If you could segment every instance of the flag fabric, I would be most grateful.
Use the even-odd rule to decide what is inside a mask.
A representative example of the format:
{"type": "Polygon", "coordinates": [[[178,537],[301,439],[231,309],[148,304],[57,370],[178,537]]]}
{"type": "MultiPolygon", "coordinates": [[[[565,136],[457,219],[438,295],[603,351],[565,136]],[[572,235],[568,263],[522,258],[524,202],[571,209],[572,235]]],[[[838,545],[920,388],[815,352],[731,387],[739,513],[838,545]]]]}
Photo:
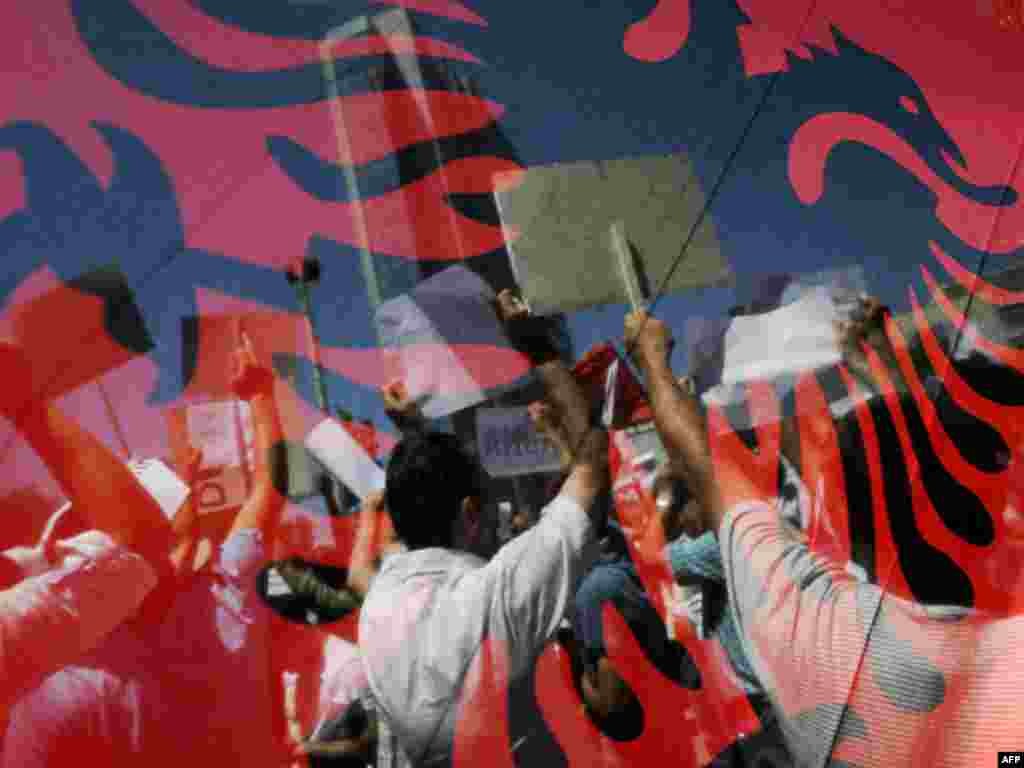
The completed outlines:
{"type": "Polygon", "coordinates": [[[619,429],[648,422],[653,418],[645,392],[627,364],[621,359],[611,342],[603,342],[592,347],[583,354],[573,368],[573,372],[592,402],[600,404],[606,426],[619,429]]]}

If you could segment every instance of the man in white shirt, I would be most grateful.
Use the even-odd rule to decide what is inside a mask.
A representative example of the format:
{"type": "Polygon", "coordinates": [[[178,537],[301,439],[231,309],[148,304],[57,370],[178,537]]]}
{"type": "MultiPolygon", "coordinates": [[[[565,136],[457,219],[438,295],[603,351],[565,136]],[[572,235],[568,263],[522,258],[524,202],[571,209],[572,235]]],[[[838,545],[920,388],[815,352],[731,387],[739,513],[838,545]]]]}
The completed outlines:
{"type": "Polygon", "coordinates": [[[453,436],[433,433],[410,433],[394,451],[388,467],[386,501],[395,529],[408,551],[388,558],[371,588],[361,614],[359,640],[375,705],[414,765],[447,764],[451,759],[457,720],[475,718],[470,730],[483,730],[495,713],[459,711],[465,678],[485,639],[506,653],[509,685],[529,672],[534,659],[555,633],[586,568],[605,522],[603,506],[592,503],[608,487],[607,436],[591,417],[590,408],[576,382],[545,335],[546,327],[527,315],[521,303],[505,291],[497,299],[511,341],[531,359],[572,444],[580,446],[570,475],[535,527],[503,546],[489,562],[470,552],[482,538],[479,468],[462,450],[453,436]]]}
{"type": "MultiPolygon", "coordinates": [[[[626,320],[627,339],[635,340],[638,360],[646,375],[656,424],[668,454],[700,501],[701,526],[717,533],[729,595],[743,647],[774,706],[795,764],[802,766],[848,765],[869,766],[909,765],[974,766],[991,759],[1002,744],[1019,743],[1024,737],[1018,702],[1024,674],[1018,651],[1024,641],[1024,620],[1020,616],[988,617],[952,606],[927,606],[897,597],[879,585],[861,582],[839,562],[811,549],[807,535],[781,514],[783,505],[777,497],[778,439],[768,428],[759,437],[759,452],[749,451],[727,427],[722,413],[711,408],[706,422],[695,399],[676,385],[669,364],[673,338],[665,323],[636,312],[626,320]]],[[[869,303],[865,313],[878,340],[865,333],[871,346],[884,345],[885,330],[878,308],[869,303]]],[[[764,398],[751,403],[761,410],[774,406],[764,398]]]]}

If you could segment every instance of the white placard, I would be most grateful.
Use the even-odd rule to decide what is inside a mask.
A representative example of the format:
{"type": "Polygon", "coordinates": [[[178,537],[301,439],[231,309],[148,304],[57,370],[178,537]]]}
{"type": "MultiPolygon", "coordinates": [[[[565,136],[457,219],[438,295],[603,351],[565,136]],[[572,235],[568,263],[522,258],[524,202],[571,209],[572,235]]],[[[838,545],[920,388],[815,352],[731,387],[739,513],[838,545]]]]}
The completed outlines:
{"type": "Polygon", "coordinates": [[[426,419],[437,419],[480,403],[487,399],[483,389],[473,378],[451,349],[454,344],[504,347],[507,342],[493,307],[494,293],[482,279],[469,269],[456,264],[418,284],[411,293],[384,302],[377,310],[375,317],[382,345],[398,350],[402,379],[409,396],[417,402],[426,419]]]}
{"type": "MultiPolygon", "coordinates": [[[[849,308],[838,302],[833,290],[827,286],[818,286],[806,291],[800,298],[771,311],[735,317],[727,321],[691,323],[689,332],[698,331],[690,340],[691,360],[701,396],[706,403],[721,406],[737,405],[747,399],[746,384],[755,381],[772,381],[781,397],[798,375],[838,364],[843,357],[836,338],[836,322],[849,315],[849,308]]],[[[737,428],[746,429],[761,424],[756,415],[736,412],[737,428]]]]}
{"type": "Polygon", "coordinates": [[[503,477],[544,472],[555,472],[562,468],[558,449],[533,427],[526,407],[501,407],[497,408],[482,408],[477,411],[477,443],[481,464],[491,477],[503,477]]]}
{"type": "Polygon", "coordinates": [[[148,459],[132,459],[126,464],[139,482],[157,502],[168,520],[172,520],[190,493],[189,486],[168,466],[161,460],[157,458],[148,459]]]}
{"type": "Polygon", "coordinates": [[[365,500],[370,494],[385,489],[385,473],[372,459],[362,446],[337,421],[326,419],[310,431],[305,441],[306,447],[327,470],[346,486],[361,500],[365,500]]]}
{"type": "Polygon", "coordinates": [[[236,401],[217,401],[190,405],[186,409],[186,424],[191,445],[202,450],[203,457],[202,468],[221,467],[242,467],[243,450],[251,453],[252,433],[252,423],[248,403],[236,401]],[[245,442],[245,446],[240,445],[239,434],[239,423],[241,423],[242,438],[245,442]]]}
{"type": "Polygon", "coordinates": [[[734,318],[725,334],[722,382],[727,385],[754,380],[775,378],[783,374],[816,369],[837,364],[841,358],[837,344],[835,325],[840,317],[833,299],[826,287],[809,292],[798,300],[770,312],[734,318]]]}

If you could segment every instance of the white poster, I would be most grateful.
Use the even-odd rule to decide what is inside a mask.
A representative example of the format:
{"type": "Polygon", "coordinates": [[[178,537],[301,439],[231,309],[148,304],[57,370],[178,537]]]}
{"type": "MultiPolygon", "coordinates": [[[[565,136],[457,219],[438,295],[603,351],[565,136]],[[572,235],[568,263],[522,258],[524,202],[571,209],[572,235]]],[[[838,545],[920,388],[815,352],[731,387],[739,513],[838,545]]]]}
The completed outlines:
{"type": "Polygon", "coordinates": [[[398,350],[402,378],[410,397],[417,402],[426,418],[437,419],[480,403],[487,399],[483,389],[473,378],[451,348],[455,345],[475,345],[483,347],[502,347],[508,344],[493,307],[494,293],[478,275],[461,266],[453,266],[418,284],[412,293],[385,302],[377,309],[376,318],[382,345],[398,350]]]}
{"type": "Polygon", "coordinates": [[[360,500],[364,500],[371,494],[384,488],[385,482],[385,473],[373,460],[367,452],[343,426],[333,419],[326,419],[309,433],[305,441],[306,448],[329,472],[351,490],[360,500]]]}
{"type": "Polygon", "coordinates": [[[186,407],[186,423],[191,444],[203,451],[203,468],[222,467],[238,467],[243,465],[243,450],[251,451],[252,427],[248,403],[234,401],[219,401],[192,405],[186,407]],[[247,445],[243,446],[242,439],[247,445]]]}
{"type": "Polygon", "coordinates": [[[155,499],[168,520],[172,520],[188,497],[191,491],[188,485],[165,463],[156,457],[149,459],[132,459],[126,464],[140,483],[155,499]]]}
{"type": "Polygon", "coordinates": [[[186,406],[184,417],[188,441],[191,446],[201,450],[203,457],[196,491],[199,514],[207,514],[242,505],[248,496],[254,457],[254,438],[251,414],[247,403],[229,400],[203,403],[186,406]]]}
{"type": "Polygon", "coordinates": [[[491,477],[503,477],[544,472],[556,472],[561,468],[559,452],[555,446],[533,428],[526,407],[500,407],[496,408],[482,408],[477,411],[477,442],[481,463],[491,477]]]}

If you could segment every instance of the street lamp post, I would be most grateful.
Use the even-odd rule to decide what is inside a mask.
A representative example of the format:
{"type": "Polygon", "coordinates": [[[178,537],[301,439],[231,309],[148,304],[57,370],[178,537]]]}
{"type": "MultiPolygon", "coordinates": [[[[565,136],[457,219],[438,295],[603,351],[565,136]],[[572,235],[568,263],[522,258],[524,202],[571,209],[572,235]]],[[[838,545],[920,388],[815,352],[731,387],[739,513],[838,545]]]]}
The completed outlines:
{"type": "Polygon", "coordinates": [[[306,257],[302,263],[301,273],[291,267],[287,270],[286,277],[289,283],[295,287],[298,298],[305,320],[313,369],[314,394],[318,406],[326,415],[330,415],[325,384],[321,364],[319,339],[315,329],[315,322],[312,308],[310,287],[319,283],[321,271],[319,260],[314,257],[306,257]]]}
{"type": "MultiPolygon", "coordinates": [[[[318,407],[325,416],[331,416],[321,362],[319,338],[316,332],[311,296],[311,287],[319,282],[321,273],[320,261],[314,257],[307,256],[302,262],[301,271],[290,266],[286,273],[286,279],[295,289],[305,321],[310,358],[313,365],[313,376],[314,394],[318,407]]],[[[338,490],[330,477],[322,474],[321,478],[322,486],[320,490],[331,514],[337,516],[341,511],[338,498],[338,490]]]]}

